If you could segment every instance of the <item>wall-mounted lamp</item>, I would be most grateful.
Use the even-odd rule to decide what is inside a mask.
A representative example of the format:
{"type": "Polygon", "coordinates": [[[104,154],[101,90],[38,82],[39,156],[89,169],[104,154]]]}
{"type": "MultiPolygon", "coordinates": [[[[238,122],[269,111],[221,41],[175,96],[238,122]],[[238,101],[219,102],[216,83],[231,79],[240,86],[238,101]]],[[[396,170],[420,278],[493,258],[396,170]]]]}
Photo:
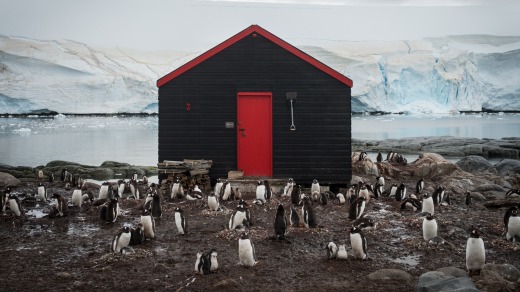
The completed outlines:
{"type": "Polygon", "coordinates": [[[286,95],[287,101],[291,102],[290,103],[291,111],[291,123],[290,130],[295,132],[296,128],[294,124],[294,123],[293,104],[296,102],[297,92],[287,92],[286,95]]]}

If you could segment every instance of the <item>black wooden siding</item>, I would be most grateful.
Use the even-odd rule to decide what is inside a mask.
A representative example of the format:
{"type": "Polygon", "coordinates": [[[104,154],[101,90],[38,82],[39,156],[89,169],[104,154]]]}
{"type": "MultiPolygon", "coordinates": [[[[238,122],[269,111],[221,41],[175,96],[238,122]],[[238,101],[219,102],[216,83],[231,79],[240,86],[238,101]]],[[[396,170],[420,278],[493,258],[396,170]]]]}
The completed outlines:
{"type": "Polygon", "coordinates": [[[300,184],[309,184],[313,179],[317,179],[323,184],[346,184],[351,178],[351,109],[350,88],[346,85],[294,55],[260,35],[256,37],[247,36],[220,52],[165,84],[159,88],[159,160],[206,159],[214,160],[210,174],[213,180],[219,177],[227,177],[227,172],[236,169],[237,161],[236,129],[225,129],[225,122],[237,122],[237,92],[272,92],[273,136],[273,177],[278,178],[292,177],[300,184]],[[291,123],[290,110],[286,98],[286,92],[298,92],[297,100],[294,105],[295,131],[288,130],[291,123]],[[186,103],[190,103],[192,110],[186,111],[186,103]]]}

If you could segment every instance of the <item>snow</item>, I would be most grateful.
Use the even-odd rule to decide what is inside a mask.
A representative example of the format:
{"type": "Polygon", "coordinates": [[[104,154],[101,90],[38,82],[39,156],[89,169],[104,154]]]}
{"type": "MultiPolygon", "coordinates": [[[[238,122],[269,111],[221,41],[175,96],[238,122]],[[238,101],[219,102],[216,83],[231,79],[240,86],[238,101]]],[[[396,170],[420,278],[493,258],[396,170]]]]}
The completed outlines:
{"type": "MultiPolygon", "coordinates": [[[[384,42],[380,41],[315,41],[312,46],[302,45],[297,47],[353,80],[352,97],[352,112],[375,111],[418,113],[449,113],[468,110],[479,111],[483,108],[501,111],[510,110],[520,110],[520,37],[504,37],[484,35],[471,35],[417,40],[384,42]]],[[[156,113],[158,109],[156,80],[205,51],[181,52],[177,51],[149,52],[119,48],[96,48],[74,41],[43,41],[17,37],[0,36],[0,113],[29,113],[33,110],[47,109],[61,113],[156,113]]]]}

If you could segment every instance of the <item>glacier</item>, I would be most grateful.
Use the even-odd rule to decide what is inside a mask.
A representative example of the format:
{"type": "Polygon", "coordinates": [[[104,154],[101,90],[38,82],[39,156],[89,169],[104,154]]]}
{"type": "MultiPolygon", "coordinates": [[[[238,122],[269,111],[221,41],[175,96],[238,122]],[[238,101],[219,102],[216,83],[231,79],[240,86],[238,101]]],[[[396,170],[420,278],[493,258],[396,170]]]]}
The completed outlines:
{"type": "MultiPolygon", "coordinates": [[[[402,41],[336,41],[316,40],[309,45],[302,41],[298,48],[353,80],[352,97],[352,112],[379,111],[413,113],[451,113],[463,111],[480,111],[484,109],[499,111],[520,111],[520,36],[467,35],[463,36],[451,36],[402,41]]],[[[0,35],[0,113],[29,113],[43,109],[60,113],[157,113],[158,107],[156,80],[204,52],[205,50],[186,52],[172,50],[155,52],[123,48],[101,48],[70,40],[56,40],[46,41],[0,35]]]]}

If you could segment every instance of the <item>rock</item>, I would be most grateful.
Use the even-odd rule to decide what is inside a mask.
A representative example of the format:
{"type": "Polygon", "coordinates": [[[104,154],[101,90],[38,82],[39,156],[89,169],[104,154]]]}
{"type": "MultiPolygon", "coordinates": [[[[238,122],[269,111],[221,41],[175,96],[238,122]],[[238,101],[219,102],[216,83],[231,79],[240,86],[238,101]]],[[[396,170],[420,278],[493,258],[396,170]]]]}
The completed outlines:
{"type": "Polygon", "coordinates": [[[520,162],[519,160],[509,159],[504,159],[495,165],[495,167],[502,176],[505,176],[515,174],[520,174],[520,162]]]}
{"type": "Polygon", "coordinates": [[[213,287],[215,288],[222,289],[227,289],[225,290],[231,289],[235,289],[239,287],[239,285],[235,280],[230,278],[231,279],[224,279],[216,283],[213,287]]]}
{"type": "Polygon", "coordinates": [[[467,172],[474,173],[478,173],[486,171],[496,170],[494,169],[494,165],[484,158],[480,156],[470,155],[472,156],[468,156],[464,157],[455,164],[460,167],[463,170],[467,172]]]}
{"type": "Polygon", "coordinates": [[[483,269],[481,272],[481,277],[482,279],[478,282],[479,286],[482,290],[489,291],[517,291],[514,283],[508,281],[495,272],[488,269],[486,270],[483,269]]]}
{"type": "Polygon", "coordinates": [[[100,167],[113,168],[126,167],[130,167],[131,165],[127,163],[123,163],[112,161],[104,161],[100,166],[100,167]]]}
{"type": "Polygon", "coordinates": [[[66,272],[60,272],[56,273],[56,276],[63,278],[70,278],[73,276],[70,273],[66,272]]]}
{"type": "Polygon", "coordinates": [[[444,267],[436,270],[443,273],[446,275],[452,276],[456,278],[464,277],[468,277],[468,275],[466,271],[455,267],[444,267]]]}
{"type": "Polygon", "coordinates": [[[504,188],[498,185],[494,184],[482,184],[473,189],[474,192],[501,192],[505,193],[506,191],[504,188]]]}
{"type": "Polygon", "coordinates": [[[21,183],[21,181],[16,178],[12,175],[7,173],[1,172],[0,173],[0,188],[4,188],[7,186],[19,186],[21,183]]]}
{"type": "Polygon", "coordinates": [[[411,280],[412,276],[408,273],[404,271],[397,269],[381,269],[376,271],[369,274],[368,278],[372,280],[392,280],[407,281],[411,280]]]}
{"type": "Polygon", "coordinates": [[[440,176],[449,176],[458,169],[458,166],[444,159],[441,155],[434,153],[426,153],[422,155],[418,159],[410,164],[413,176],[416,177],[430,178],[440,176]]]}
{"type": "Polygon", "coordinates": [[[164,273],[169,271],[169,269],[166,265],[158,263],[157,265],[156,263],[153,269],[154,273],[164,273]]]}
{"type": "Polygon", "coordinates": [[[479,291],[475,286],[470,278],[466,277],[456,277],[448,275],[443,272],[437,271],[431,271],[421,275],[419,278],[418,284],[414,287],[414,291],[419,292],[430,292],[453,291],[463,291],[467,292],[474,291],[479,291]]]}
{"type": "Polygon", "coordinates": [[[352,152],[352,166],[353,172],[364,175],[371,175],[378,176],[379,174],[378,167],[377,169],[377,164],[373,162],[368,158],[362,161],[359,161],[359,157],[360,153],[358,152],[352,152]]]}
{"type": "Polygon", "coordinates": [[[508,264],[486,264],[483,268],[483,270],[487,270],[495,272],[497,274],[506,280],[513,282],[515,282],[520,279],[520,270],[515,267],[515,266],[508,264]]]}

